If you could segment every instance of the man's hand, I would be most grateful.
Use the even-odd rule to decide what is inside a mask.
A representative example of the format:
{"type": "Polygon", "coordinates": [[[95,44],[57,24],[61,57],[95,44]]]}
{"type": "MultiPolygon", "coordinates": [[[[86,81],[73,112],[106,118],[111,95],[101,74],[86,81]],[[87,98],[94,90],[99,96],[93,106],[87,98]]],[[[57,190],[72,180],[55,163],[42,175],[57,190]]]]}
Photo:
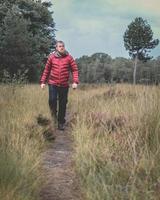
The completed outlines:
{"type": "Polygon", "coordinates": [[[77,87],[77,83],[73,83],[72,86],[73,89],[76,89],[77,87]]]}
{"type": "Polygon", "coordinates": [[[41,89],[42,89],[46,86],[45,85],[43,82],[41,85],[41,89]]]}

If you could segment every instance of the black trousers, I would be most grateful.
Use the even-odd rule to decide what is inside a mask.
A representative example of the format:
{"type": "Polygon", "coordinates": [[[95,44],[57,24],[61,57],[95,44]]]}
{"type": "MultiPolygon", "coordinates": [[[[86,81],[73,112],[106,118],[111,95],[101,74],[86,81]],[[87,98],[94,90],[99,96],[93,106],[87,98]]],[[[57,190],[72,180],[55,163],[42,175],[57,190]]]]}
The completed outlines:
{"type": "Polygon", "coordinates": [[[58,120],[58,123],[64,123],[66,122],[65,117],[66,111],[66,107],[68,100],[68,96],[69,86],[67,87],[62,87],[50,84],[48,84],[49,93],[49,97],[48,101],[50,110],[52,117],[54,117],[55,120],[58,120]],[[57,105],[58,107],[58,112],[57,110],[57,105]],[[58,113],[58,116],[57,114],[58,113]]]}

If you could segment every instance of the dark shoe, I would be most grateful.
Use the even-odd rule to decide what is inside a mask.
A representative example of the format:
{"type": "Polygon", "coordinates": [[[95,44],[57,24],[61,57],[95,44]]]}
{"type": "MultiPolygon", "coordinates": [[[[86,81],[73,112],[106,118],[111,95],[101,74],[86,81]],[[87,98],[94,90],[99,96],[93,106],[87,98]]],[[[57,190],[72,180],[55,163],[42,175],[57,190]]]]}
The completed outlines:
{"type": "Polygon", "coordinates": [[[60,130],[64,130],[64,123],[58,123],[58,129],[60,130]]]}

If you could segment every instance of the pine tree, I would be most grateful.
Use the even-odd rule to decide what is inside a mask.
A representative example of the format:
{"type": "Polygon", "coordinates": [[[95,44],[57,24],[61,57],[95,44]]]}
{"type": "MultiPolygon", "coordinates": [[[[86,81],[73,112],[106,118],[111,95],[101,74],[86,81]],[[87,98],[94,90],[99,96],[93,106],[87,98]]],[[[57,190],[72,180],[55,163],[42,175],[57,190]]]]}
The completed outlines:
{"type": "Polygon", "coordinates": [[[140,17],[138,17],[128,25],[128,27],[124,34],[123,39],[124,37],[124,45],[126,49],[127,50],[129,51],[129,55],[133,58],[134,62],[133,82],[135,85],[136,81],[136,77],[137,65],[138,60],[146,61],[151,59],[152,57],[147,53],[149,53],[151,49],[155,48],[159,43],[159,40],[157,39],[153,39],[153,33],[151,28],[147,21],[143,19],[140,17]]]}

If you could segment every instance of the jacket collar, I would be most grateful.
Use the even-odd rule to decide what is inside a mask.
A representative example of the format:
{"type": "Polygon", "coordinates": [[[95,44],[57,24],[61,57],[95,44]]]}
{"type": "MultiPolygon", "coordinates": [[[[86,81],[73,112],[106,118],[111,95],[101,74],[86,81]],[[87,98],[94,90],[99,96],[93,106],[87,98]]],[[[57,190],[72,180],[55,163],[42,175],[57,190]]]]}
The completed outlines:
{"type": "Polygon", "coordinates": [[[69,52],[65,50],[65,52],[63,54],[56,50],[54,53],[55,57],[59,57],[57,58],[62,57],[64,57],[68,55],[69,53],[69,52]]]}

